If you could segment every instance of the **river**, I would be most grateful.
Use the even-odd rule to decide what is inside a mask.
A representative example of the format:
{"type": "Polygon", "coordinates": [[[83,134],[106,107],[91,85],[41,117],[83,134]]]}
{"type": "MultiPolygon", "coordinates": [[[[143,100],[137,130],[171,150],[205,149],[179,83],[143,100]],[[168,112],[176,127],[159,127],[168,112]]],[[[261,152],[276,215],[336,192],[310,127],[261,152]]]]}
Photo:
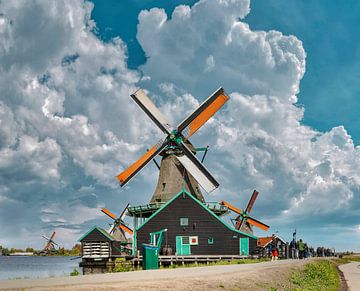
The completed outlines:
{"type": "Polygon", "coordinates": [[[5,279],[28,278],[42,278],[46,277],[69,276],[72,271],[76,268],[81,275],[82,273],[79,267],[79,263],[81,259],[77,258],[78,259],[71,260],[72,257],[66,256],[67,257],[57,256],[0,256],[0,280],[5,279]]]}

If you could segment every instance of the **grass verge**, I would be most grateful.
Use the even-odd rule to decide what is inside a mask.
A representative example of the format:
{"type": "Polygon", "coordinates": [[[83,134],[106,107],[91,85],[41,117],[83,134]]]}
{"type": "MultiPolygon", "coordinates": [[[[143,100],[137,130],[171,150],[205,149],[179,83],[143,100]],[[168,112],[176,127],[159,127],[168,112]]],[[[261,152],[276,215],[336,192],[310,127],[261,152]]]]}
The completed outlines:
{"type": "Polygon", "coordinates": [[[338,272],[336,268],[336,263],[331,260],[320,260],[308,264],[301,270],[297,270],[292,273],[289,280],[294,286],[295,290],[339,290],[340,280],[338,272]]]}

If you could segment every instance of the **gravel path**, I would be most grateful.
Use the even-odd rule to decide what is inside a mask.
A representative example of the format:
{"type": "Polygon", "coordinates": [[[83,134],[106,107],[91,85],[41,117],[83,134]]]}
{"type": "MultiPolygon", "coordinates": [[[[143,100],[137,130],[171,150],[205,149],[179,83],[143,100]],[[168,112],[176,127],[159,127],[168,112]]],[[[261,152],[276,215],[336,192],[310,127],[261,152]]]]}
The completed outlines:
{"type": "Polygon", "coordinates": [[[353,291],[360,290],[360,263],[358,262],[351,262],[351,263],[340,265],[339,268],[343,273],[348,287],[350,291],[353,291]]]}
{"type": "Polygon", "coordinates": [[[309,262],[309,260],[282,260],[275,262],[267,262],[252,264],[246,264],[185,268],[152,270],[121,273],[98,274],[72,277],[63,277],[39,279],[30,279],[8,280],[0,281],[0,289],[53,290],[210,290],[226,290],[230,289],[245,290],[269,290],[270,286],[281,290],[287,285],[289,273],[309,262]]]}

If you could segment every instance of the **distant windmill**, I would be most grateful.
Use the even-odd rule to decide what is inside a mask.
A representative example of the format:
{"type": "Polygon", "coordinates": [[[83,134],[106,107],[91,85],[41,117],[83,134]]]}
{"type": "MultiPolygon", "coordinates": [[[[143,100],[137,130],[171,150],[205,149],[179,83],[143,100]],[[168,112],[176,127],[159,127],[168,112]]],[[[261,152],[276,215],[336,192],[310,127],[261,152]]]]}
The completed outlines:
{"type": "Polygon", "coordinates": [[[121,186],[123,186],[139,172],[145,166],[158,155],[162,155],[159,177],[157,186],[150,203],[163,203],[168,201],[174,196],[183,188],[199,200],[205,202],[204,198],[199,188],[199,184],[206,192],[211,192],[220,185],[216,180],[199,160],[195,156],[197,149],[194,148],[188,139],[200,128],[226,103],[229,98],[221,87],[209,97],[194,111],[176,127],[172,127],[166,117],[153,103],[142,89],[137,90],[131,97],[159,128],[166,136],[152,147],[141,157],[133,164],[117,176],[121,186]]]}
{"type": "Polygon", "coordinates": [[[51,238],[49,238],[44,235],[41,236],[46,240],[46,242],[45,246],[41,252],[43,254],[48,254],[56,250],[55,245],[58,247],[59,247],[57,243],[54,240],[56,234],[55,230],[50,237],[51,238]]]}
{"type": "Polygon", "coordinates": [[[127,241],[127,239],[125,233],[128,233],[129,235],[133,235],[133,230],[126,225],[124,221],[125,216],[126,216],[129,205],[128,203],[127,205],[122,212],[119,217],[118,217],[107,209],[102,207],[101,211],[108,216],[113,219],[113,222],[108,232],[115,237],[115,239],[119,240],[120,241],[127,241]]]}
{"type": "Polygon", "coordinates": [[[244,231],[248,233],[253,233],[251,225],[255,226],[266,231],[269,229],[269,226],[254,218],[249,216],[249,212],[250,213],[259,193],[258,191],[254,190],[254,191],[251,197],[245,210],[243,211],[239,209],[224,201],[221,201],[220,204],[227,206],[230,210],[238,214],[236,218],[232,220],[236,229],[244,231]]]}

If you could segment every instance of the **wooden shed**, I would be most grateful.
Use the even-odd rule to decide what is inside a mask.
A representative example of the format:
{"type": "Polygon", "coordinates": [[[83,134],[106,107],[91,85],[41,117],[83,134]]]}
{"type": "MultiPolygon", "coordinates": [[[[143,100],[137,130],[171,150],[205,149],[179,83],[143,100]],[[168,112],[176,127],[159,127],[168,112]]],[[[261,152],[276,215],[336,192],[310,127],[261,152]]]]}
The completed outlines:
{"type": "Polygon", "coordinates": [[[172,255],[240,255],[247,256],[254,253],[257,245],[257,237],[247,233],[239,231],[230,226],[213,212],[203,203],[186,191],[182,190],[153,214],[141,225],[136,230],[134,234],[134,247],[141,252],[141,244],[149,242],[150,234],[166,228],[167,230],[163,240],[162,246],[172,250],[172,255]]]}
{"type": "Polygon", "coordinates": [[[115,238],[103,229],[98,227],[99,226],[94,226],[78,240],[81,242],[81,251],[83,259],[107,259],[111,257],[121,256],[121,247],[120,242],[115,240],[115,238]]]}

